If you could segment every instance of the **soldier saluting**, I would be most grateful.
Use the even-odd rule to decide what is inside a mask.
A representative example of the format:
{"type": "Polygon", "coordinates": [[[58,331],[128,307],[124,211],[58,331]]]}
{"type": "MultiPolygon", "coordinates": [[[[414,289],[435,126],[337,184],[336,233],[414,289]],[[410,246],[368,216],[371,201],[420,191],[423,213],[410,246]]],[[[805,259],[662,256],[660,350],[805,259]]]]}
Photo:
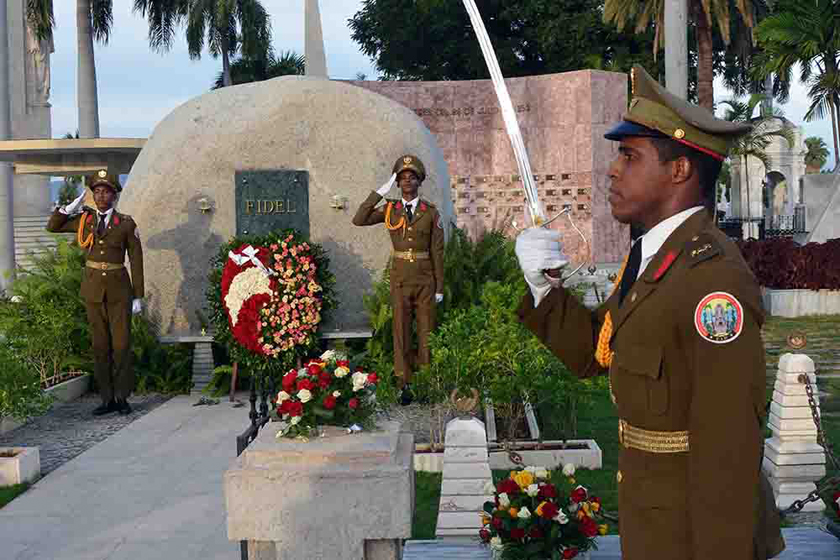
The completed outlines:
{"type": "Polygon", "coordinates": [[[714,205],[718,175],[732,141],[751,127],[727,122],[670,94],[637,65],[632,76],[634,96],[624,120],[604,136],[620,143],[618,158],[610,165],[608,198],[614,218],[621,223],[640,225],[644,233],[632,246],[614,292],[602,306],[591,312],[544,272],[568,263],[556,232],[542,228],[529,228],[517,238],[516,252],[530,289],[519,309],[520,320],[580,377],[609,374],[611,392],[619,418],[619,470],[617,474],[622,556],[625,560],[654,558],[672,560],[743,560],[764,559],[778,552],[778,525],[760,514],[775,507],[760,490],[759,475],[765,400],[765,354],[760,332],[764,320],[759,287],[738,248],[716,226],[709,209],[714,205]]]}
{"type": "Polygon", "coordinates": [[[92,192],[96,210],[83,206],[84,193],[71,203],[54,211],[46,227],[48,232],[76,232],[78,244],[86,251],[86,266],[83,275],[80,293],[85,302],[92,340],[94,359],[94,373],[103,403],[92,411],[95,416],[115,412],[127,415],[132,411],[127,399],[134,387],[131,345],[131,314],[141,313],[144,294],[143,261],[142,248],[135,222],[130,216],[116,212],[114,206],[118,193],[122,190],[117,177],[101,170],[85,180],[92,192]],[[124,265],[127,252],[131,267],[131,278],[124,265]]]}
{"type": "Polygon", "coordinates": [[[409,386],[413,367],[431,363],[428,342],[429,334],[435,327],[436,305],[443,300],[443,269],[444,235],[442,217],[434,205],[418,196],[419,188],[426,176],[424,165],[415,155],[404,155],[394,163],[392,177],[361,204],[353,219],[355,226],[369,226],[384,223],[390,236],[393,248],[391,253],[390,284],[393,319],[394,370],[401,393],[401,404],[410,404],[412,397],[409,386]],[[400,200],[387,200],[384,207],[375,207],[388,192],[395,181],[402,195],[400,200]],[[418,347],[416,359],[412,352],[411,335],[412,315],[416,316],[418,347]]]}

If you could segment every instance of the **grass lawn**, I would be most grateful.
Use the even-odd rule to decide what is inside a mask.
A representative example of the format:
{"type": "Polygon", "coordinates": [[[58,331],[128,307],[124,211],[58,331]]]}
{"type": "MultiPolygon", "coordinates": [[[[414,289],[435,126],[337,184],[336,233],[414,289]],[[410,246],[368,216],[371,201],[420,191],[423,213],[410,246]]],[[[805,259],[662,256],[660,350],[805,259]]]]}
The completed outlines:
{"type": "Polygon", "coordinates": [[[24,492],[29,488],[29,484],[27,483],[17,485],[0,487],[0,508],[2,508],[16,497],[24,492]]]}
{"type": "MultiPolygon", "coordinates": [[[[603,469],[593,471],[579,470],[576,476],[577,481],[591,490],[601,498],[604,509],[610,512],[618,512],[616,477],[619,447],[617,429],[617,417],[606,390],[601,394],[597,395],[591,407],[579,411],[578,438],[591,438],[596,440],[603,452],[603,469]]],[[[767,363],[775,369],[781,354],[790,351],[784,348],[786,337],[792,332],[804,332],[808,337],[809,343],[804,352],[816,361],[825,360],[840,362],[840,316],[828,316],[794,319],[772,318],[766,323],[763,334],[767,346],[767,363]]],[[[417,472],[416,477],[417,495],[412,538],[434,538],[436,520],[439,498],[441,475],[417,472]]],[[[822,418],[828,441],[840,459],[840,414],[833,412],[822,418]]],[[[831,394],[830,402],[840,402],[840,379],[820,380],[820,388],[831,394]]],[[[823,497],[827,506],[826,515],[840,522],[840,520],[831,510],[830,497],[827,493],[823,497]]],[[[829,463],[827,469],[829,476],[840,475],[829,463]]],[[[494,477],[505,477],[509,471],[494,471],[494,477]]],[[[615,524],[610,523],[610,533],[616,533],[615,524]]],[[[768,399],[772,394],[772,382],[768,391],[768,399]]],[[[552,439],[552,434],[546,433],[544,438],[552,439]]]]}

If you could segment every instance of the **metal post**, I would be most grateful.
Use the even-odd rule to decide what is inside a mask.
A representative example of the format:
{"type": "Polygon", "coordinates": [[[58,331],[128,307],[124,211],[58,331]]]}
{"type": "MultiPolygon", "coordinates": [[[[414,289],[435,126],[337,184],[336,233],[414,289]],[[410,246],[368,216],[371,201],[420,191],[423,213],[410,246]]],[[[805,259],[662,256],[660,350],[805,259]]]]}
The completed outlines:
{"type": "MultiPolygon", "coordinates": [[[[15,267],[14,217],[13,210],[13,171],[10,163],[0,163],[0,292],[5,292],[12,280],[15,267]]],[[[9,64],[8,7],[8,2],[4,1],[0,5],[0,141],[11,139],[10,75],[9,64]]]]}
{"type": "Polygon", "coordinates": [[[688,83],[688,50],[687,45],[688,7],[687,0],[665,0],[664,13],[666,87],[668,91],[683,99],[687,99],[688,83]]]}

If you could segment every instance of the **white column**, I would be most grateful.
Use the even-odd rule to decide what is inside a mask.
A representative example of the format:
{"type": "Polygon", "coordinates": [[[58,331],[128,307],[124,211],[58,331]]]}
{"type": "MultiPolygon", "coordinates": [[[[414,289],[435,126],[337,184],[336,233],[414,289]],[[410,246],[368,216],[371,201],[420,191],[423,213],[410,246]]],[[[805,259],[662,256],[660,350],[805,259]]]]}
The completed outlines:
{"type": "Polygon", "coordinates": [[[688,54],[687,41],[688,9],[687,0],[665,0],[664,10],[665,56],[666,78],[666,88],[672,93],[683,99],[687,99],[688,79],[687,72],[688,68],[687,64],[688,54]]]}
{"type": "MultiPolygon", "coordinates": [[[[10,163],[0,163],[0,291],[5,291],[10,282],[7,273],[13,273],[15,265],[14,252],[13,205],[13,171],[10,163]]],[[[5,0],[0,6],[0,141],[9,140],[11,136],[11,120],[9,91],[11,86],[9,76],[8,4],[5,0]]]]}
{"type": "Polygon", "coordinates": [[[318,0],[306,0],[305,9],[305,75],[315,77],[328,78],[322,29],[318,0]]]}

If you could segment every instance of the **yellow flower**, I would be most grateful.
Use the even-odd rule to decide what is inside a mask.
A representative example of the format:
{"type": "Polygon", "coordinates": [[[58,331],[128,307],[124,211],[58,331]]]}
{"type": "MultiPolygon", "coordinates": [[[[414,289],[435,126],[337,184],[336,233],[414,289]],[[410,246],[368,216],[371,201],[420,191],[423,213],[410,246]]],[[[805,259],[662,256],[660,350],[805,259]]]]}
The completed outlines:
{"type": "Polygon", "coordinates": [[[511,507],[508,511],[510,516],[513,518],[516,518],[518,514],[518,509],[514,507],[511,507]]]}
{"type": "Polygon", "coordinates": [[[585,502],[581,504],[581,508],[586,515],[591,517],[592,516],[591,511],[591,507],[589,502],[585,502]]]}
{"type": "Polygon", "coordinates": [[[576,515],[578,519],[578,520],[582,520],[585,516],[586,518],[586,514],[583,510],[583,508],[579,508],[576,515]]]}
{"type": "Polygon", "coordinates": [[[597,502],[591,502],[590,505],[592,511],[597,513],[600,509],[601,505],[597,502]]]}
{"type": "Polygon", "coordinates": [[[485,513],[481,513],[481,518],[482,526],[487,526],[490,522],[490,517],[485,513]]]}
{"type": "Polygon", "coordinates": [[[570,477],[569,480],[570,484],[574,485],[576,482],[575,478],[574,477],[570,477]]]}
{"type": "Polygon", "coordinates": [[[542,517],[543,508],[547,502],[543,500],[538,506],[535,511],[536,515],[542,517]]]}
{"type": "Polygon", "coordinates": [[[521,471],[516,473],[511,477],[523,490],[528,488],[534,481],[534,475],[527,471],[521,471]]]}
{"type": "Polygon", "coordinates": [[[606,535],[608,531],[608,525],[606,524],[601,524],[603,525],[599,525],[598,530],[600,535],[606,535]]]}

